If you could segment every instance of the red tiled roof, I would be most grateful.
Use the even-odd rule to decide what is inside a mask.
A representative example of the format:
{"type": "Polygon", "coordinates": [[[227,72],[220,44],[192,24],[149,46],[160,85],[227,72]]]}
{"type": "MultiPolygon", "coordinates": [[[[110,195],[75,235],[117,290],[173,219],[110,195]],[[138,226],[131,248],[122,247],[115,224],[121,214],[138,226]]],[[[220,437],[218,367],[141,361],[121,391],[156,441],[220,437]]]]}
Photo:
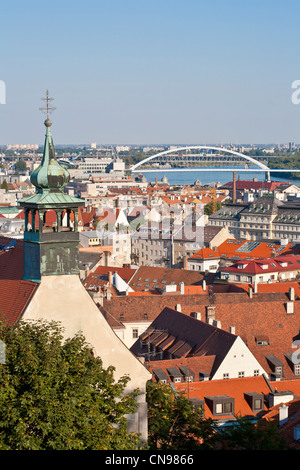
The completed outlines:
{"type": "MultiPolygon", "coordinates": [[[[0,318],[10,324],[17,322],[21,317],[24,310],[39,285],[35,282],[23,280],[23,240],[16,240],[15,248],[0,252],[0,318]]],[[[7,246],[13,240],[5,237],[0,237],[0,244],[7,246]]]]}
{"type": "MultiPolygon", "coordinates": [[[[257,190],[264,189],[270,191],[272,191],[281,186],[286,186],[286,185],[290,186],[290,182],[269,181],[271,182],[265,181],[241,180],[236,180],[236,189],[239,190],[252,190],[250,189],[257,190]]],[[[230,181],[221,186],[219,189],[228,189],[228,190],[233,188],[233,183],[234,182],[230,181]]]]}
{"type": "MultiPolygon", "coordinates": [[[[246,245],[250,241],[242,239],[229,239],[226,240],[213,250],[216,257],[221,257],[231,259],[248,259],[269,258],[275,256],[282,255],[291,255],[300,253],[300,244],[290,243],[282,247],[281,243],[276,241],[272,242],[261,242],[253,248],[253,246],[247,250],[246,245]],[[244,251],[239,251],[241,247],[244,251]]],[[[202,258],[202,250],[201,250],[193,255],[193,258],[202,258]]]]}
{"type": "Polygon", "coordinates": [[[218,259],[220,258],[220,254],[219,251],[211,249],[212,248],[203,248],[198,251],[198,252],[194,254],[191,258],[202,259],[218,259]]]}
{"type": "Polygon", "coordinates": [[[109,279],[109,273],[113,274],[116,272],[127,284],[134,274],[137,269],[133,269],[125,267],[103,266],[98,266],[97,269],[89,274],[84,282],[84,285],[87,289],[91,285],[98,287],[104,286],[108,283],[109,279]]]}
{"type": "Polygon", "coordinates": [[[221,268],[221,271],[228,272],[235,272],[251,274],[255,274],[271,272],[280,272],[300,270],[300,255],[296,255],[292,256],[288,255],[278,257],[252,260],[247,260],[239,261],[235,262],[232,266],[221,268]]]}
{"type": "MultiPolygon", "coordinates": [[[[186,394],[190,398],[197,398],[204,401],[204,410],[205,418],[210,418],[214,420],[221,418],[213,415],[212,411],[208,405],[206,397],[217,396],[227,396],[234,399],[234,414],[230,415],[226,415],[226,419],[235,419],[235,415],[248,416],[255,416],[255,415],[245,398],[245,393],[251,393],[255,392],[267,395],[270,393],[270,388],[262,375],[257,377],[230,379],[203,381],[189,383],[176,383],[174,384],[177,390],[186,394]]],[[[267,409],[264,404],[264,410],[266,413],[267,409]]]]}
{"type": "Polygon", "coordinates": [[[161,289],[165,286],[170,284],[179,285],[180,282],[184,282],[184,284],[189,286],[196,285],[201,285],[204,277],[202,273],[189,270],[158,267],[144,266],[140,266],[132,278],[129,283],[133,290],[138,291],[161,289]]]}
{"type": "Polygon", "coordinates": [[[78,225],[82,226],[86,226],[91,227],[89,226],[93,223],[94,217],[96,213],[96,209],[92,209],[92,210],[88,212],[84,208],[80,207],[78,209],[78,225]]]}
{"type": "Polygon", "coordinates": [[[168,378],[168,382],[171,382],[171,378],[168,369],[174,367],[180,370],[180,367],[187,367],[191,374],[195,376],[195,381],[199,381],[200,374],[206,374],[210,377],[215,358],[214,354],[209,356],[191,357],[187,358],[183,357],[175,359],[165,360],[159,360],[147,362],[147,356],[145,356],[146,361],[145,362],[146,367],[151,371],[154,383],[158,381],[155,375],[154,371],[158,369],[162,370],[168,378]]]}

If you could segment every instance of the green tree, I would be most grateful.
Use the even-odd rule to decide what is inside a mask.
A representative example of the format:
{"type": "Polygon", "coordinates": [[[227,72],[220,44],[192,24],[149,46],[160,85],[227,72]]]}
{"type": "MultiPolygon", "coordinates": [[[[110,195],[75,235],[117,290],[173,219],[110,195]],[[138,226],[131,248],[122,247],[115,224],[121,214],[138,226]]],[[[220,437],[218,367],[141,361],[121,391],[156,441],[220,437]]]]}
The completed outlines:
{"type": "Polygon", "coordinates": [[[5,189],[7,192],[8,188],[8,184],[6,180],[4,179],[1,185],[1,189],[5,189]]]}
{"type": "Polygon", "coordinates": [[[289,449],[285,439],[280,436],[277,426],[273,423],[259,421],[255,423],[244,417],[237,417],[235,424],[224,429],[218,432],[217,439],[217,448],[220,450],[285,450],[289,449]]]}
{"type": "Polygon", "coordinates": [[[127,420],[124,415],[135,412],[137,391],[127,394],[124,391],[129,378],[124,376],[116,382],[113,377],[114,367],[103,368],[101,359],[94,357],[92,350],[82,335],[78,334],[71,338],[63,340],[63,329],[58,323],[39,321],[37,322],[21,322],[14,327],[0,323],[0,338],[5,345],[6,356],[5,363],[0,365],[0,450],[121,450],[136,449],[142,444],[138,435],[127,431],[127,420]]]}
{"type": "Polygon", "coordinates": [[[195,408],[192,402],[182,393],[174,393],[171,387],[165,384],[158,384],[148,383],[147,388],[148,418],[148,425],[149,437],[148,442],[150,449],[173,450],[192,450],[213,448],[214,442],[214,435],[215,433],[212,420],[204,418],[201,408],[195,408]]]}
{"type": "Polygon", "coordinates": [[[18,160],[15,164],[15,170],[18,171],[25,171],[26,169],[26,163],[25,161],[20,159],[21,160],[18,160]]]}
{"type": "MultiPolygon", "coordinates": [[[[204,208],[204,214],[208,215],[212,215],[214,210],[214,205],[212,201],[208,203],[207,203],[204,208]]],[[[220,210],[222,206],[220,202],[218,200],[216,203],[216,211],[220,210]]]]}

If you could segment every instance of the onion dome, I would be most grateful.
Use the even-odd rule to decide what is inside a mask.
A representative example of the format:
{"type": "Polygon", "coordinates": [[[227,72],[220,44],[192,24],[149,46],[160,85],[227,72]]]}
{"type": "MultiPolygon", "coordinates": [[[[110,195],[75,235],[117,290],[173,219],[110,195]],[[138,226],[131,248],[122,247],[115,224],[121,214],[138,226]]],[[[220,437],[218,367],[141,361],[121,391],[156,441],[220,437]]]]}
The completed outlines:
{"type": "Polygon", "coordinates": [[[41,163],[31,174],[30,181],[37,188],[38,192],[50,191],[53,192],[60,192],[68,183],[70,179],[70,175],[66,169],[60,165],[56,159],[54,146],[52,136],[50,129],[52,123],[48,116],[44,123],[46,127],[46,131],[43,158],[41,163]]]}

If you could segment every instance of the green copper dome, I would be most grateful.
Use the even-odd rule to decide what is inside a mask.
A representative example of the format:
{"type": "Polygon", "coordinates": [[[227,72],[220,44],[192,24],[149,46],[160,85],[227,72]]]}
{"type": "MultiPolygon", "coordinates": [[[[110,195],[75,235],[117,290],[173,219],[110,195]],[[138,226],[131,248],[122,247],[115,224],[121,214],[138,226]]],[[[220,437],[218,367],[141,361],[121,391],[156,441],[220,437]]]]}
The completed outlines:
{"type": "Polygon", "coordinates": [[[68,184],[70,177],[68,171],[59,164],[56,159],[54,146],[52,136],[50,129],[52,123],[48,117],[44,123],[46,127],[46,131],[44,149],[43,158],[41,163],[31,174],[30,181],[37,188],[38,192],[50,191],[53,192],[62,191],[64,187],[68,184]]]}

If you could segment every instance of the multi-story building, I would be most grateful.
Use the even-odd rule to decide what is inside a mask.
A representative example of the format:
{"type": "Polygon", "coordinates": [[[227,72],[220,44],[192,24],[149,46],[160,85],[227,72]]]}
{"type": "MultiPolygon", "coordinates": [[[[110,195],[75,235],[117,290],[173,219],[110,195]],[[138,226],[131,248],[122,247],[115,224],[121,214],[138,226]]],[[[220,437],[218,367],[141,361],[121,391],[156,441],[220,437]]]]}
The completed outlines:
{"type": "Polygon", "coordinates": [[[93,173],[105,173],[107,168],[108,167],[112,164],[113,160],[113,159],[109,157],[97,158],[90,158],[88,157],[83,159],[83,161],[78,164],[78,169],[82,171],[84,173],[92,174],[93,173]]]}
{"type": "Polygon", "coordinates": [[[299,203],[289,203],[281,201],[273,194],[269,194],[262,197],[253,203],[229,204],[224,206],[209,217],[208,225],[213,226],[227,226],[229,231],[235,238],[239,238],[251,240],[280,240],[284,239],[295,243],[300,242],[300,207],[299,203]]]}

